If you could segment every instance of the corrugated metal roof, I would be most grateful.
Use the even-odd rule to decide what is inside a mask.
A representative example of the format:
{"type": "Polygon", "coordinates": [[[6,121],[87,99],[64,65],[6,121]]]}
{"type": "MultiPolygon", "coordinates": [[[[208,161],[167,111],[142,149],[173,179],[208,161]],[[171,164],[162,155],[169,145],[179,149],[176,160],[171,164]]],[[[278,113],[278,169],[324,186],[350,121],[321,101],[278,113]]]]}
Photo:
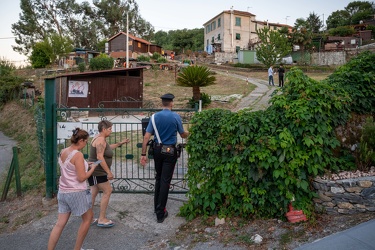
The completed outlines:
{"type": "MultiPolygon", "coordinates": [[[[136,37],[130,34],[128,34],[129,38],[130,38],[137,41],[141,42],[148,45],[150,45],[152,44],[148,41],[141,38],[136,37]]],[[[125,35],[126,37],[127,33],[123,32],[119,32],[119,33],[115,35],[108,40],[109,41],[113,40],[114,38],[120,35],[125,35]]]]}
{"type": "Polygon", "coordinates": [[[52,77],[47,77],[44,79],[54,79],[63,77],[80,76],[84,76],[103,75],[121,75],[128,71],[142,70],[146,67],[136,67],[132,68],[124,68],[107,70],[93,71],[81,72],[77,73],[73,73],[63,74],[52,77]]]}

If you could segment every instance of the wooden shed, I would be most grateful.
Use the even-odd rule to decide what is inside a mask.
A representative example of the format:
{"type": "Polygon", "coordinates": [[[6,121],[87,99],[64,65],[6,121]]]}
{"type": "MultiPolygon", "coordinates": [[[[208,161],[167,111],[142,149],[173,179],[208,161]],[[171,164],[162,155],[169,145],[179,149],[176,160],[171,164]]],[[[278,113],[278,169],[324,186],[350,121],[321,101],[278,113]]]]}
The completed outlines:
{"type": "Polygon", "coordinates": [[[95,108],[142,108],[143,98],[143,67],[136,67],[136,68],[104,70],[61,75],[55,78],[56,101],[58,106],[59,107],[95,108]]]}
{"type": "MultiPolygon", "coordinates": [[[[149,53],[153,54],[155,52],[161,53],[162,48],[160,46],[152,44],[148,41],[141,38],[136,37],[130,34],[129,33],[129,38],[128,43],[129,47],[128,49],[129,57],[136,58],[140,54],[149,53]]],[[[108,52],[112,58],[122,58],[126,57],[126,41],[127,33],[123,32],[119,32],[119,33],[115,35],[108,40],[108,52]]]]}

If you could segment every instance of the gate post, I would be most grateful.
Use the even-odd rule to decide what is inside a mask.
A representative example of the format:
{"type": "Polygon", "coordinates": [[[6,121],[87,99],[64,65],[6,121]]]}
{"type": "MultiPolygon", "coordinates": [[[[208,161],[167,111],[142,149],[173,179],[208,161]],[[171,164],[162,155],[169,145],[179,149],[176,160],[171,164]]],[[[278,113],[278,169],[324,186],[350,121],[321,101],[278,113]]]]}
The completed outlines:
{"type": "Polygon", "coordinates": [[[57,132],[56,125],[57,127],[56,112],[56,99],[55,82],[55,78],[46,78],[45,81],[45,155],[44,160],[45,158],[44,166],[45,164],[46,182],[46,198],[53,198],[53,197],[57,190],[57,173],[56,169],[57,165],[57,132]]]}

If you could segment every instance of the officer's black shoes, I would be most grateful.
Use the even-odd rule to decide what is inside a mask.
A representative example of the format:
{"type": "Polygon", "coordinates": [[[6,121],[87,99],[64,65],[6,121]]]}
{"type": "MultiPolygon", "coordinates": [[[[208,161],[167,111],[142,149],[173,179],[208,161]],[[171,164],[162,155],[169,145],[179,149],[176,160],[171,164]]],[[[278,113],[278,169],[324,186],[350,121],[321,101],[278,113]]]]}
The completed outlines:
{"type": "Polygon", "coordinates": [[[168,212],[166,210],[162,218],[158,219],[157,220],[158,223],[160,223],[164,222],[165,218],[169,217],[168,216],[168,212]]]}

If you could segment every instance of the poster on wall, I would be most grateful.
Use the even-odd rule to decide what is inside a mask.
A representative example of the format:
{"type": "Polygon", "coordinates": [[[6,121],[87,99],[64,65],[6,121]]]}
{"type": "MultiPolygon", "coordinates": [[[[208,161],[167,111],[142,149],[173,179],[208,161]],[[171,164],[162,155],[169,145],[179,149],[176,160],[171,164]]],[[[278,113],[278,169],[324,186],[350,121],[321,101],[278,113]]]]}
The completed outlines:
{"type": "Polygon", "coordinates": [[[69,81],[69,97],[79,97],[86,98],[88,94],[88,82],[86,81],[69,81]]]}
{"type": "Polygon", "coordinates": [[[70,139],[73,133],[73,130],[78,127],[78,128],[82,128],[82,123],[80,122],[58,122],[57,133],[57,138],[60,139],[70,139]]]}

